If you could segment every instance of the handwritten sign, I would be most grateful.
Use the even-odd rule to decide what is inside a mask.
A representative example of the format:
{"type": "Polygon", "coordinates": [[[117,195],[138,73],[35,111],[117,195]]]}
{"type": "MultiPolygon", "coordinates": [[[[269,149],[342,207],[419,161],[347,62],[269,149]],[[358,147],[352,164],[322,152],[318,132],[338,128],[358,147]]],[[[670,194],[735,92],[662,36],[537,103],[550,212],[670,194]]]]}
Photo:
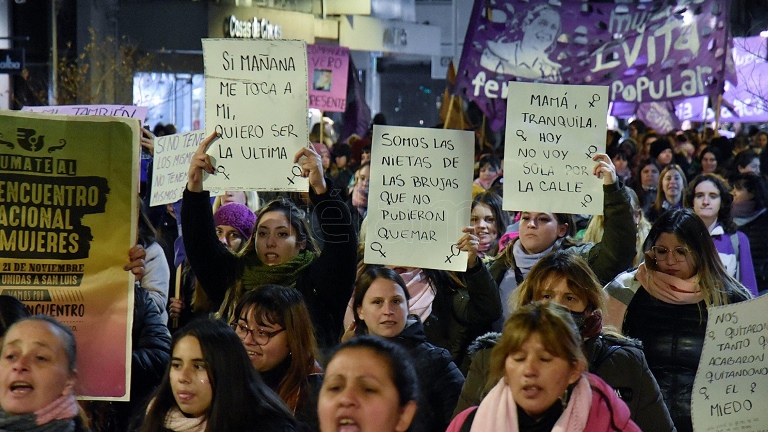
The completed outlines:
{"type": "Polygon", "coordinates": [[[146,118],[148,107],[144,107],[127,105],[62,105],[58,106],[24,106],[21,111],[54,114],[61,114],[81,116],[89,115],[102,116],[117,116],[138,119],[143,123],[146,118]]]}
{"type": "Polygon", "coordinates": [[[370,192],[364,263],[464,271],[467,265],[467,254],[458,250],[456,243],[462,235],[461,229],[468,225],[470,215],[474,134],[468,131],[382,126],[375,125],[373,133],[371,171],[369,188],[370,192]],[[418,246],[418,254],[413,250],[418,246]]]}
{"type": "Polygon", "coordinates": [[[594,162],[592,158],[595,154],[605,151],[605,136],[608,99],[608,88],[599,86],[582,86],[509,82],[509,94],[515,94],[515,103],[508,104],[504,168],[505,177],[503,209],[510,210],[587,214],[602,214],[603,206],[602,181],[593,175],[594,162]]]}
{"type": "Polygon", "coordinates": [[[309,107],[332,112],[344,112],[346,108],[346,101],[349,53],[349,49],[345,47],[326,45],[307,45],[307,52],[309,71],[309,107]]]}
{"type": "Polygon", "coordinates": [[[768,319],[765,314],[768,303],[768,295],[748,301],[710,309],[703,349],[694,384],[691,405],[693,426],[695,431],[730,432],[768,432],[768,410],[764,409],[768,401],[768,364],[766,360],[768,352],[768,319]]]}
{"type": "Polygon", "coordinates": [[[154,146],[154,160],[152,184],[152,194],[150,198],[150,205],[154,206],[173,203],[181,199],[187,180],[188,171],[191,159],[201,141],[205,139],[206,135],[204,131],[194,131],[188,133],[169,135],[156,138],[154,146]]]}
{"type": "Polygon", "coordinates": [[[204,174],[204,188],[211,190],[308,191],[308,180],[301,177],[301,168],[293,163],[293,157],[308,141],[307,109],[308,105],[306,45],[304,41],[265,40],[202,39],[205,68],[205,123],[209,133],[215,131],[222,137],[207,150],[217,168],[213,175],[204,174]]]}

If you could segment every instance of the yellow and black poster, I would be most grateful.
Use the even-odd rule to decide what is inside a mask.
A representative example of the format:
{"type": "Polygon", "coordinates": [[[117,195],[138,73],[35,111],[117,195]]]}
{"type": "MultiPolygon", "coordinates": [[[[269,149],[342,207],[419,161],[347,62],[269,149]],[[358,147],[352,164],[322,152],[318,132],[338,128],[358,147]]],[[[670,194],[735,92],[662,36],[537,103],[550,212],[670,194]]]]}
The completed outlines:
{"type": "Polygon", "coordinates": [[[24,303],[30,313],[50,315],[75,330],[78,348],[78,395],[88,398],[126,400],[129,390],[134,275],[123,270],[130,248],[135,244],[137,224],[137,196],[140,124],[136,120],[116,117],[68,116],[0,111],[0,294],[16,297],[24,303]]]}

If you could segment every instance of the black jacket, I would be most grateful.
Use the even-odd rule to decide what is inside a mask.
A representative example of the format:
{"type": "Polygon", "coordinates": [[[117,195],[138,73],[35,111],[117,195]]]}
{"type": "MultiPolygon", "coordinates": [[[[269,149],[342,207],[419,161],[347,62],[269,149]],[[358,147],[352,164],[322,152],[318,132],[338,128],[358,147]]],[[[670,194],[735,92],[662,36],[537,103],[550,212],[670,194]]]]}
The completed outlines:
{"type": "MultiPolygon", "coordinates": [[[[738,230],[744,233],[749,240],[752,259],[759,293],[762,295],[768,290],[768,209],[751,221],[738,225],[738,230]]],[[[737,220],[737,223],[741,221],[737,220]]]]}
{"type": "Polygon", "coordinates": [[[414,364],[419,381],[420,395],[417,412],[410,429],[411,432],[441,432],[445,431],[452,417],[452,413],[464,382],[464,377],[453,361],[449,352],[428,342],[421,321],[416,316],[410,316],[404,330],[392,340],[406,349],[413,358],[414,364]]]}
{"type": "MultiPolygon", "coordinates": [[[[357,235],[351,222],[349,209],[339,196],[330,179],[326,178],[328,191],[319,196],[310,189],[310,196],[325,239],[324,246],[320,254],[297,278],[295,286],[303,295],[310,313],[320,349],[325,349],[336,345],[339,341],[343,327],[343,318],[355,279],[357,255],[357,235]]],[[[255,251],[251,251],[241,257],[235,256],[216,237],[208,191],[196,193],[185,189],[183,197],[182,216],[183,239],[188,259],[203,289],[216,308],[224,301],[225,295],[243,276],[245,263],[255,251]]],[[[254,286],[243,286],[244,290],[254,289],[254,286]]]]}
{"type": "MultiPolygon", "coordinates": [[[[679,432],[692,432],[691,407],[691,398],[694,381],[702,351],[707,323],[707,309],[704,302],[688,305],[675,305],[663,302],[652,297],[640,286],[628,306],[623,326],[624,334],[642,341],[649,367],[655,377],[674,424],[679,432]]],[[[731,294],[729,304],[746,300],[746,296],[731,294]]]]}

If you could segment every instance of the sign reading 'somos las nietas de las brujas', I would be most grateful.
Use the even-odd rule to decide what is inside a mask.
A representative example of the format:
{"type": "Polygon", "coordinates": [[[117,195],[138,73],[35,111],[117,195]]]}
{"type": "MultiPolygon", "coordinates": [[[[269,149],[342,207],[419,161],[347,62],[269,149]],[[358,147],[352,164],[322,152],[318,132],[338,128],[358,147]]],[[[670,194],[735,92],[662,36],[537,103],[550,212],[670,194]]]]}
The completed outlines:
{"type": "Polygon", "coordinates": [[[0,74],[20,74],[23,70],[25,66],[25,53],[23,49],[0,49],[0,74]]]}

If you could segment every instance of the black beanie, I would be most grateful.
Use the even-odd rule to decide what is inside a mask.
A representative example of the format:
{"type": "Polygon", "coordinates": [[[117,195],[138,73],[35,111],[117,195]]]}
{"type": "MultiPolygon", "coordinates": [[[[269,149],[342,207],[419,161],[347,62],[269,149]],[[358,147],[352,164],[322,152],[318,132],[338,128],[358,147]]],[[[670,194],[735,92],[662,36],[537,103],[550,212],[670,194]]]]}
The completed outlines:
{"type": "Polygon", "coordinates": [[[659,138],[650,145],[649,155],[653,160],[657,159],[660,154],[666,149],[669,149],[670,151],[674,151],[669,141],[665,138],[659,138]]]}

